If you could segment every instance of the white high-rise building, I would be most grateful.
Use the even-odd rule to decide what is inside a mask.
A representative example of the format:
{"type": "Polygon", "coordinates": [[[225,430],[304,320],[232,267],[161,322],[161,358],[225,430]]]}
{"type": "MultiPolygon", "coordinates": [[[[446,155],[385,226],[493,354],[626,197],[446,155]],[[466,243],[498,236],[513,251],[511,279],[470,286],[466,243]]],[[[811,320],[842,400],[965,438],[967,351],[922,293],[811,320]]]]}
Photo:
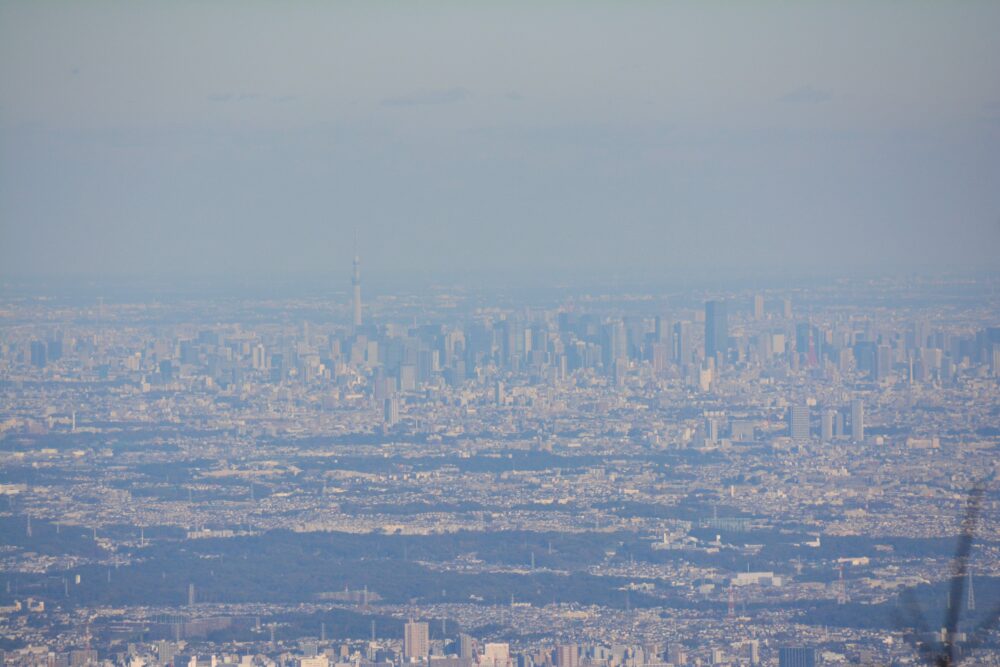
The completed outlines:
{"type": "Polygon", "coordinates": [[[823,411],[821,423],[821,440],[824,442],[829,442],[833,440],[834,434],[834,426],[836,414],[837,414],[835,410],[828,409],[823,411]]]}
{"type": "Polygon", "coordinates": [[[797,405],[789,408],[789,427],[790,437],[797,442],[807,442],[810,438],[810,410],[808,405],[797,405]]]}
{"type": "Polygon", "coordinates": [[[852,439],[856,442],[862,442],[864,439],[864,407],[863,402],[859,399],[854,399],[851,404],[851,429],[852,439]]]}
{"type": "Polygon", "coordinates": [[[484,650],[480,663],[481,667],[506,667],[510,661],[509,643],[485,643],[484,650]]]}
{"type": "Polygon", "coordinates": [[[417,659],[425,659],[429,654],[429,628],[428,623],[409,621],[404,628],[404,657],[410,660],[417,659]]]}

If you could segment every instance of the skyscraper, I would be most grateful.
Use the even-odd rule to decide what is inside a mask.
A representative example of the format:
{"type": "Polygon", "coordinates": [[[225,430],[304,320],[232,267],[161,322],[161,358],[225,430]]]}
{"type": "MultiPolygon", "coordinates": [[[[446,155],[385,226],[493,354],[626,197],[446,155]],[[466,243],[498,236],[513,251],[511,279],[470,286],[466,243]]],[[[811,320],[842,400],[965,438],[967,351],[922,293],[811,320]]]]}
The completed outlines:
{"type": "Polygon", "coordinates": [[[831,442],[834,436],[834,426],[837,413],[835,410],[827,409],[822,412],[821,423],[821,438],[823,442],[831,442]]]}
{"type": "Polygon", "coordinates": [[[764,315],[764,298],[762,294],[758,294],[754,296],[753,307],[753,311],[754,319],[759,320],[763,319],[764,315]]]}
{"type": "Polygon", "coordinates": [[[385,426],[390,427],[395,426],[399,421],[399,397],[395,395],[384,398],[383,405],[384,410],[383,415],[383,422],[385,426]]]}
{"type": "Polygon", "coordinates": [[[682,365],[692,362],[692,341],[693,335],[691,322],[682,321],[674,324],[673,331],[673,356],[675,361],[682,365]]]}
{"type": "Polygon", "coordinates": [[[410,621],[405,624],[404,631],[404,656],[408,659],[423,659],[427,657],[429,653],[429,625],[425,622],[418,622],[410,621]]]}
{"type": "Polygon", "coordinates": [[[355,239],[355,252],[353,262],[353,274],[352,278],[353,294],[353,323],[354,327],[360,327],[362,323],[361,281],[360,270],[360,257],[357,251],[357,243],[355,239]]]}
{"type": "Polygon", "coordinates": [[[36,367],[41,368],[45,366],[47,362],[47,346],[41,341],[32,341],[30,345],[30,356],[31,364],[36,367]]]}
{"type": "Polygon", "coordinates": [[[808,404],[789,407],[789,423],[790,437],[796,442],[807,442],[810,438],[810,410],[808,404]]]}
{"type": "Polygon", "coordinates": [[[862,442],[864,439],[864,407],[863,402],[859,399],[854,399],[851,404],[851,429],[852,439],[856,442],[862,442]]]}
{"type": "Polygon", "coordinates": [[[816,649],[800,647],[783,647],[779,649],[779,667],[815,667],[816,661],[816,649]]]}
{"type": "Polygon", "coordinates": [[[718,301],[708,301],[705,305],[705,358],[715,358],[718,353],[726,354],[728,342],[728,328],[726,303],[718,301]]]}
{"type": "Polygon", "coordinates": [[[475,655],[475,640],[468,634],[463,633],[459,635],[459,657],[466,660],[472,660],[475,655]]]}
{"type": "Polygon", "coordinates": [[[576,644],[559,645],[556,650],[556,667],[578,667],[579,663],[579,648],[576,644]]]}

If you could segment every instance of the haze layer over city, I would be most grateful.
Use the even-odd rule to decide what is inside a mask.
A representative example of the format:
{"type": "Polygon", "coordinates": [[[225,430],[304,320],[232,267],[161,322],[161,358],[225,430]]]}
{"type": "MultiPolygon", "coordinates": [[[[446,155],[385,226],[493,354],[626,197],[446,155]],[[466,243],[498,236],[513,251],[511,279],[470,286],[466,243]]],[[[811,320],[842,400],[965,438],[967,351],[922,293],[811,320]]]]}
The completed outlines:
{"type": "Polygon", "coordinates": [[[0,667],[645,667],[1000,664],[1000,264],[1000,6],[996,3],[443,3],[6,3],[0,4],[0,667]]]}

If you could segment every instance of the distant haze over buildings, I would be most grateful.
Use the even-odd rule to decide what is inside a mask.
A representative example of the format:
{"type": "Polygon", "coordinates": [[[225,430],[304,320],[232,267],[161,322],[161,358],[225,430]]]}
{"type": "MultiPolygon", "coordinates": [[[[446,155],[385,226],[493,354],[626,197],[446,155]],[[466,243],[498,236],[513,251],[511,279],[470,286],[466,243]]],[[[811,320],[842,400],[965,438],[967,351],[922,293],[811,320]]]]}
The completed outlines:
{"type": "Polygon", "coordinates": [[[489,7],[473,4],[263,3],[67,4],[7,3],[0,7],[0,275],[277,275],[337,272],[348,290],[355,228],[367,278],[396,271],[489,271],[529,276],[536,272],[814,272],[996,267],[1000,235],[1000,55],[1000,3],[863,3],[828,5],[816,3],[574,3],[489,7]]]}

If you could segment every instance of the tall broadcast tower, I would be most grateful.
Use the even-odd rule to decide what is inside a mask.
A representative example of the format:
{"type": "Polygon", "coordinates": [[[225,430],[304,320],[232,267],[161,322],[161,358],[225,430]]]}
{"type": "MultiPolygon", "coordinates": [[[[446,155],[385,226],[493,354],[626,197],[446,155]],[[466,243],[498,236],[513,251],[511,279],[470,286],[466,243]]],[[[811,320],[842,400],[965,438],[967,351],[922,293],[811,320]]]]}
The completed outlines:
{"type": "Polygon", "coordinates": [[[353,274],[352,278],[353,292],[353,327],[360,327],[362,323],[361,281],[360,272],[360,258],[357,249],[357,237],[355,233],[355,250],[353,262],[353,274]]]}

